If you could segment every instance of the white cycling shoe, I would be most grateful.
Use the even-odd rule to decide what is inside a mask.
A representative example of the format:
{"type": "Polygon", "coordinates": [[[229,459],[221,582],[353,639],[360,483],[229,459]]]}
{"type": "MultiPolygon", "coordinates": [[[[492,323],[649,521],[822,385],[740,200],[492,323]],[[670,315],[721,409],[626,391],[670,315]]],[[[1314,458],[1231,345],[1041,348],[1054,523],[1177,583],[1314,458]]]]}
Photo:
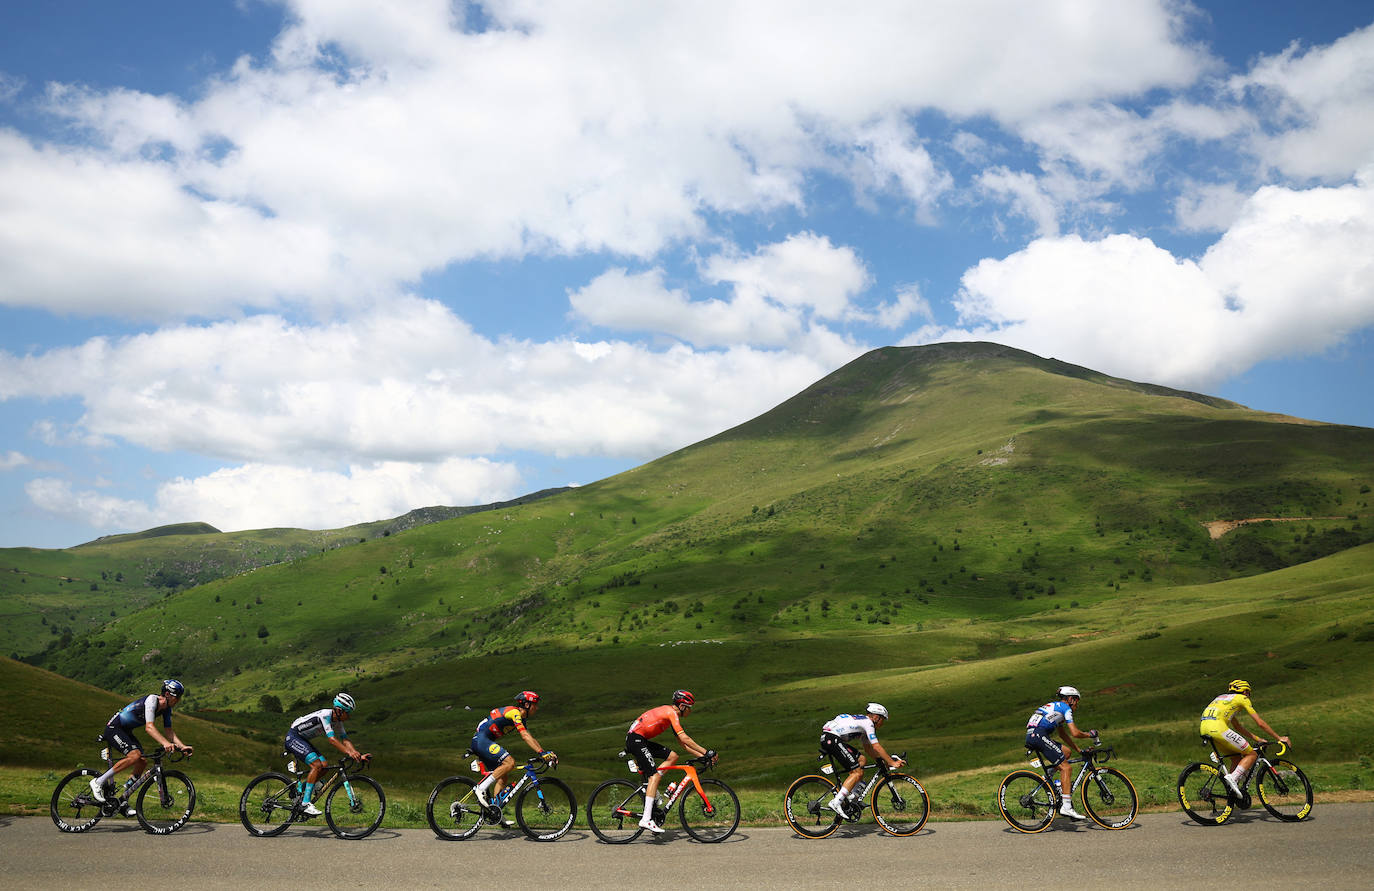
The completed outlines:
{"type": "Polygon", "coordinates": [[[90,782],[90,787],[93,796],[97,802],[103,804],[107,802],[104,792],[103,785],[98,778],[93,778],[90,782]]]}
{"type": "Polygon", "coordinates": [[[662,834],[665,830],[653,821],[651,817],[646,816],[638,824],[641,828],[645,829],[656,835],[662,834]]]}
{"type": "Polygon", "coordinates": [[[1059,813],[1063,816],[1067,817],[1073,820],[1080,821],[1088,819],[1084,815],[1077,813],[1067,801],[1061,805],[1059,813]]]}
{"type": "Polygon", "coordinates": [[[319,816],[323,813],[312,802],[302,805],[302,813],[308,817],[314,817],[319,816]]]}

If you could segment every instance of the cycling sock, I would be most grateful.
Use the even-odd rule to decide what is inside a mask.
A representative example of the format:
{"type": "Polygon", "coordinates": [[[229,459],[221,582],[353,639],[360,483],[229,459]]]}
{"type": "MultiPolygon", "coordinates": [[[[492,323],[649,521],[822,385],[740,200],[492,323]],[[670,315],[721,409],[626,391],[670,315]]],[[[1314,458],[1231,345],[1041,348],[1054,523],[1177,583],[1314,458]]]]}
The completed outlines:
{"type": "Polygon", "coordinates": [[[98,782],[103,785],[104,784],[110,782],[115,772],[113,767],[112,767],[98,777],[98,782]]]}
{"type": "Polygon", "coordinates": [[[494,781],[494,775],[489,774],[479,782],[476,788],[484,794],[492,787],[494,781]]]}
{"type": "Polygon", "coordinates": [[[308,805],[311,801],[315,784],[308,782],[304,784],[304,789],[302,803],[308,805]]]}
{"type": "Polygon", "coordinates": [[[646,796],[645,801],[645,814],[646,818],[651,817],[656,797],[652,796],[646,796]]]}

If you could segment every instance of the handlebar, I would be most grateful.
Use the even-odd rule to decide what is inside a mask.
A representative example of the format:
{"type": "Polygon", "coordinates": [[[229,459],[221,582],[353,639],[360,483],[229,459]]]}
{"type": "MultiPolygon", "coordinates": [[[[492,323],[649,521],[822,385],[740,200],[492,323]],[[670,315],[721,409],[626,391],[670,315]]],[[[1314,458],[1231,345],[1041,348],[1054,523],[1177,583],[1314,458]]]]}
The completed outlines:
{"type": "Polygon", "coordinates": [[[547,761],[541,756],[535,756],[527,759],[526,765],[526,769],[535,774],[542,774],[557,767],[557,762],[551,762],[547,761]]]}

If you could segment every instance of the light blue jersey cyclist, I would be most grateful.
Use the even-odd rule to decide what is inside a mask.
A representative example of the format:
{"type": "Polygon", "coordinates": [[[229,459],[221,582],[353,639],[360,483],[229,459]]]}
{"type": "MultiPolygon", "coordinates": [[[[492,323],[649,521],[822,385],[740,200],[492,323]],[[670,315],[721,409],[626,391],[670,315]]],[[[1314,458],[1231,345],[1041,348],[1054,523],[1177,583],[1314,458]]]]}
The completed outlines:
{"type": "Polygon", "coordinates": [[[355,708],[355,701],[349,694],[341,692],[334,699],[331,707],[315,711],[302,716],[292,722],[285,739],[285,751],[304,763],[310,768],[304,784],[303,811],[308,816],[317,816],[321,813],[311,802],[316,782],[328,762],[309,741],[322,736],[347,757],[360,761],[369,761],[371,755],[360,753],[348,738],[343,725],[355,708]]]}

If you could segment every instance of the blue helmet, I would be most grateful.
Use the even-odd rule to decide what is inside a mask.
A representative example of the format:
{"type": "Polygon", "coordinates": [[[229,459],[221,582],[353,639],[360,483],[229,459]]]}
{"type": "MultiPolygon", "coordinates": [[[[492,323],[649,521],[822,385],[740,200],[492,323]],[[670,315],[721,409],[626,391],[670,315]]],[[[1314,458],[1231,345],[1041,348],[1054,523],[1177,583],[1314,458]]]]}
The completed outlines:
{"type": "Polygon", "coordinates": [[[333,706],[347,713],[351,713],[355,707],[355,702],[352,696],[343,692],[339,692],[333,700],[333,706]]]}
{"type": "Polygon", "coordinates": [[[175,696],[179,699],[185,697],[185,687],[179,680],[173,679],[165,679],[162,683],[161,692],[165,695],[175,696]]]}

